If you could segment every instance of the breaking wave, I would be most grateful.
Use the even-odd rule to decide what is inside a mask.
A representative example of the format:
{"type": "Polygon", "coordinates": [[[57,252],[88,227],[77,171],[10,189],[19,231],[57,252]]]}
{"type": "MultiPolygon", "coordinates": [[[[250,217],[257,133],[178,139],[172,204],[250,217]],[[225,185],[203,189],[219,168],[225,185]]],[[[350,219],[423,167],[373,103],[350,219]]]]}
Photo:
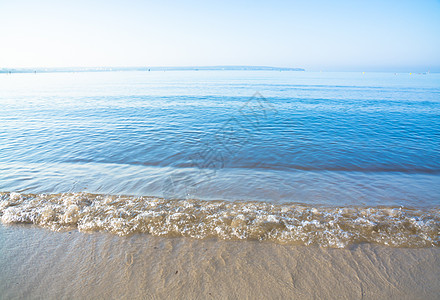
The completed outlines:
{"type": "Polygon", "coordinates": [[[373,243],[396,247],[425,247],[440,246],[440,208],[419,210],[399,207],[315,207],[299,204],[276,204],[264,202],[245,201],[236,201],[172,200],[154,197],[144,197],[109,195],[101,195],[85,193],[38,194],[0,193],[0,217],[3,224],[30,223],[56,231],[69,230],[75,228],[82,232],[105,231],[123,236],[135,233],[148,233],[155,236],[183,236],[201,239],[206,238],[217,238],[227,240],[256,240],[290,244],[317,245],[328,247],[342,248],[354,243],[373,243]]]}

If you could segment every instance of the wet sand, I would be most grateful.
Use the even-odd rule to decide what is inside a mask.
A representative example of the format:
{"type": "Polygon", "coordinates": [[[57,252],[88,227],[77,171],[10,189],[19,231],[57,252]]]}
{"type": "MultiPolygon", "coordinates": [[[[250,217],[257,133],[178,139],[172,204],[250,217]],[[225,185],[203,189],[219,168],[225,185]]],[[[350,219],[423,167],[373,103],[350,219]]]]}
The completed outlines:
{"type": "Polygon", "coordinates": [[[310,246],[281,245],[269,242],[202,240],[187,238],[154,237],[147,234],[139,234],[123,237],[106,233],[54,232],[29,225],[0,226],[0,299],[76,299],[80,298],[91,299],[258,299],[266,298],[307,299],[440,299],[440,248],[396,248],[366,244],[355,245],[347,249],[333,249],[310,246]]]}

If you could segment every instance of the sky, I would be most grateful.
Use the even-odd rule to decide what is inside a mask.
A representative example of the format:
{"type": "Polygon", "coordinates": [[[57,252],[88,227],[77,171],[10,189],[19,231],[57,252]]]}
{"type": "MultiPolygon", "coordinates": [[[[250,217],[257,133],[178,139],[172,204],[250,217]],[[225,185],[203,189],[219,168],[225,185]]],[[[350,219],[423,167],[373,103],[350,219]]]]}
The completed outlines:
{"type": "Polygon", "coordinates": [[[440,0],[386,1],[314,1],[262,1],[258,0],[250,1],[200,1],[190,0],[186,1],[86,0],[0,0],[0,68],[135,66],[202,66],[235,65],[297,67],[312,71],[374,71],[411,72],[440,72],[440,0]]]}

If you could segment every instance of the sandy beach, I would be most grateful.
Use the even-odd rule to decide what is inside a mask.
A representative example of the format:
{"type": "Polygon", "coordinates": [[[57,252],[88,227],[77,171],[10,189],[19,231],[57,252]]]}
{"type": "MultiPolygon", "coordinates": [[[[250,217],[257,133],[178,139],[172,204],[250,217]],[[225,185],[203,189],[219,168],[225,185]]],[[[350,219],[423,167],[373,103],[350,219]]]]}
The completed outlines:
{"type": "Polygon", "coordinates": [[[355,245],[347,249],[334,249],[311,246],[282,245],[269,242],[202,240],[187,238],[153,237],[147,234],[138,234],[122,237],[106,233],[54,232],[29,225],[0,225],[0,264],[2,268],[0,275],[1,299],[178,299],[282,299],[437,299],[440,292],[440,249],[436,247],[430,248],[396,248],[366,244],[355,245]]]}

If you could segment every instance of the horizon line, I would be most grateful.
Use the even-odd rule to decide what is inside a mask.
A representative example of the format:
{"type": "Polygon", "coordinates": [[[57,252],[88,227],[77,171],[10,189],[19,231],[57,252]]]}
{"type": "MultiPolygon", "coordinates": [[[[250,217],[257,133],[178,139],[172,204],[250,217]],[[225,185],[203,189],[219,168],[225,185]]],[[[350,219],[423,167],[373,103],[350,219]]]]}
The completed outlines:
{"type": "Polygon", "coordinates": [[[123,71],[223,71],[281,71],[326,72],[350,72],[373,73],[401,73],[420,74],[439,73],[440,71],[434,68],[434,71],[427,69],[421,72],[420,69],[411,71],[409,69],[404,71],[402,70],[369,70],[359,68],[355,70],[344,70],[344,68],[338,70],[323,68],[324,69],[312,68],[315,70],[306,70],[305,68],[295,67],[279,67],[255,65],[219,65],[197,66],[145,66],[87,66],[69,67],[65,66],[61,67],[14,67],[0,68],[0,73],[34,73],[38,72],[42,73],[59,72],[100,72],[123,71]]]}
{"type": "Polygon", "coordinates": [[[213,65],[209,66],[98,66],[100,67],[93,66],[71,67],[16,67],[0,68],[0,72],[7,72],[11,71],[20,72],[31,72],[38,71],[42,72],[71,71],[133,71],[140,70],[138,71],[177,70],[273,70],[280,71],[278,70],[291,71],[305,71],[305,68],[291,67],[258,66],[246,65],[213,65]]]}

